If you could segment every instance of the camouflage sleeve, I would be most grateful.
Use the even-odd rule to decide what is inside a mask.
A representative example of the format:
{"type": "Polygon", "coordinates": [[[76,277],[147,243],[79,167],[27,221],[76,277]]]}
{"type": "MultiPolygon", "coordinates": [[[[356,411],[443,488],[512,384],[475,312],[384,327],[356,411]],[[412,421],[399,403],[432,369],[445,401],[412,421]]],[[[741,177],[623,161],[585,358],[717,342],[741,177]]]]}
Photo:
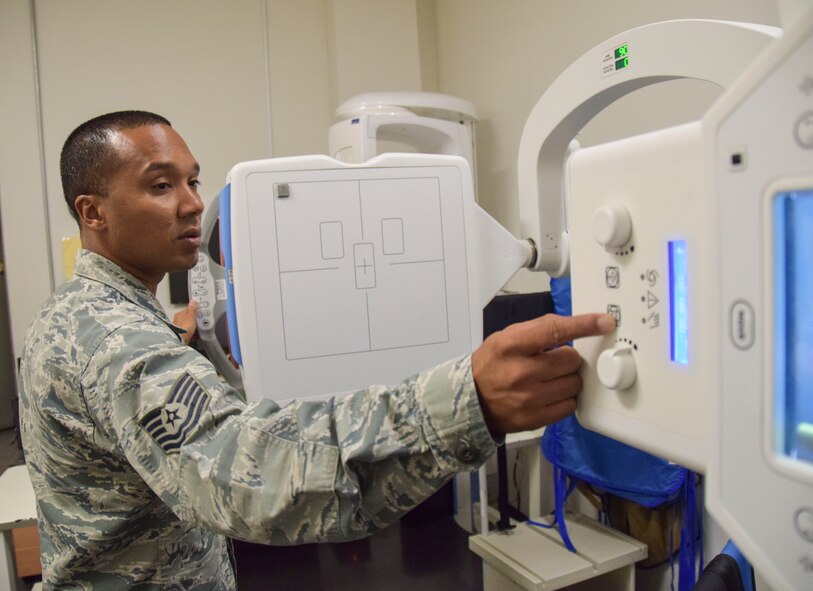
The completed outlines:
{"type": "Polygon", "coordinates": [[[106,338],[83,373],[83,394],[101,437],[113,442],[152,489],[180,518],[241,539],[276,544],[295,544],[322,541],[339,541],[367,535],[393,522],[438,489],[457,472],[477,469],[496,448],[482,417],[467,355],[412,377],[395,387],[372,387],[343,398],[317,402],[295,402],[283,408],[268,399],[246,406],[237,392],[221,382],[211,364],[193,350],[180,344],[164,325],[147,328],[142,323],[122,326],[106,338]]]}

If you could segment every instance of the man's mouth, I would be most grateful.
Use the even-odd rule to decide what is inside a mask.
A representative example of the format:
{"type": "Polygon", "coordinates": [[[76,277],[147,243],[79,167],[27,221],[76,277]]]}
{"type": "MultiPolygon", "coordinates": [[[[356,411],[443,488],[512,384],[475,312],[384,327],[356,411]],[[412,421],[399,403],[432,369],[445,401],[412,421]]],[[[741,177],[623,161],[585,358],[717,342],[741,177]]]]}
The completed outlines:
{"type": "Polygon", "coordinates": [[[199,247],[201,243],[201,235],[200,231],[195,229],[196,230],[190,230],[184,233],[180,237],[180,239],[194,246],[199,247]]]}

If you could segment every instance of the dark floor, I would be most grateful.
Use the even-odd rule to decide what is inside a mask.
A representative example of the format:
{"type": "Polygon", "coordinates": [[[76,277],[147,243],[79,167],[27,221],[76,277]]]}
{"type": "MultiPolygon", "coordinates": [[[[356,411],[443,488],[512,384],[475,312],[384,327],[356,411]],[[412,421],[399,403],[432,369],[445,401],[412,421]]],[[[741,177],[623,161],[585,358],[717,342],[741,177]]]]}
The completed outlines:
{"type": "Polygon", "coordinates": [[[365,540],[335,544],[316,544],[292,547],[271,547],[240,542],[235,543],[238,588],[242,591],[315,591],[326,589],[333,591],[366,591],[370,590],[403,591],[453,591],[481,590],[483,586],[481,559],[468,549],[468,534],[457,525],[451,516],[442,516],[420,522],[399,522],[365,540]]]}
{"type": "MultiPolygon", "coordinates": [[[[449,516],[435,520],[417,524],[400,522],[365,540],[340,544],[316,544],[288,547],[274,547],[235,541],[236,573],[239,591],[481,591],[483,587],[481,559],[468,549],[468,536],[449,516]]],[[[30,590],[40,577],[25,578],[26,587],[30,590]]]]}

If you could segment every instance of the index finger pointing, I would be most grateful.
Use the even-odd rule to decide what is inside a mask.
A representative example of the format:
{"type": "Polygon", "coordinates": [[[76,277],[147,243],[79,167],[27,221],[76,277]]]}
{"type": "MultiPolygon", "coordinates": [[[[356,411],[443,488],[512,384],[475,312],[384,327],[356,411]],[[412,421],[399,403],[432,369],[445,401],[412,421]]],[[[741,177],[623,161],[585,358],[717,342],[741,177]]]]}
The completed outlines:
{"type": "Polygon", "coordinates": [[[591,313],[567,317],[549,314],[521,325],[522,334],[517,335],[520,347],[531,353],[537,353],[561,345],[578,338],[608,334],[614,331],[616,327],[616,320],[608,314],[591,313]]]}

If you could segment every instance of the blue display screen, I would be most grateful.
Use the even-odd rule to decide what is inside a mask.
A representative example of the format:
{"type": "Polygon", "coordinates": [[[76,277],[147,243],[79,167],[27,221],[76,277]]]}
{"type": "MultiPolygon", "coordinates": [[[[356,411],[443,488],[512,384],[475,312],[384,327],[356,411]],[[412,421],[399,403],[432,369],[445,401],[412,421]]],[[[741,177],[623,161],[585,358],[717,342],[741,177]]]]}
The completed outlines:
{"type": "Polygon", "coordinates": [[[671,360],[682,365],[688,364],[689,357],[688,324],[687,252],[685,240],[677,240],[668,242],[670,303],[670,324],[671,360]]]}
{"type": "Polygon", "coordinates": [[[774,362],[774,431],[778,451],[793,459],[813,462],[813,189],[776,194],[773,202],[774,294],[775,357],[774,362]]]}

